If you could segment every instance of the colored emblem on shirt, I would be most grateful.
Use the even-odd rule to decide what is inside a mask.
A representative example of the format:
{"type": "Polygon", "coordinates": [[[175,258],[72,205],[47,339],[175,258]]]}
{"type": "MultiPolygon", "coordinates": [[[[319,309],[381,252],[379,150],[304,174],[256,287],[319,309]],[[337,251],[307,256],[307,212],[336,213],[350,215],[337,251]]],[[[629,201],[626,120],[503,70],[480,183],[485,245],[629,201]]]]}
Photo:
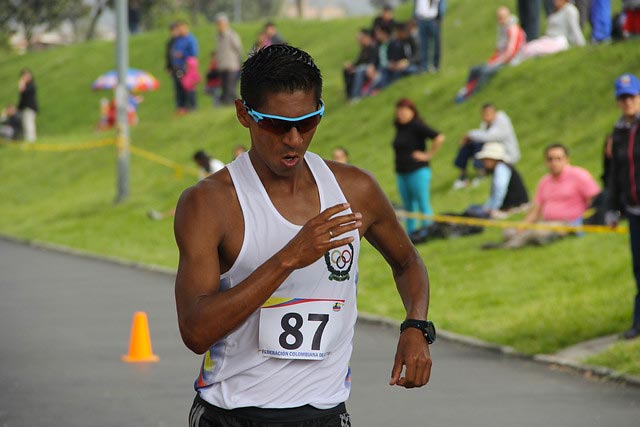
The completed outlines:
{"type": "Polygon", "coordinates": [[[349,280],[350,276],[349,273],[353,263],[354,253],[354,247],[350,242],[347,246],[334,249],[325,253],[324,257],[329,273],[330,271],[329,280],[341,281],[349,280]]]}

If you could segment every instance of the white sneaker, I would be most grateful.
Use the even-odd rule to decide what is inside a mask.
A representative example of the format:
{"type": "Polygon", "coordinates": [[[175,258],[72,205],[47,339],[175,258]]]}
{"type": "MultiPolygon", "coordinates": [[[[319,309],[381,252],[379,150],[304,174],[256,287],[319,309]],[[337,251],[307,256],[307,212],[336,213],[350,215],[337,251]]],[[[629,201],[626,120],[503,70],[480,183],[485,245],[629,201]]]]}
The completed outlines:
{"type": "Polygon", "coordinates": [[[476,177],[474,177],[471,182],[471,186],[473,187],[477,187],[482,181],[482,178],[476,177]]]}
{"type": "Polygon", "coordinates": [[[453,184],[453,190],[458,190],[464,188],[466,188],[469,184],[468,180],[464,179],[457,179],[453,184]]]}
{"type": "Polygon", "coordinates": [[[148,217],[153,220],[162,220],[164,217],[162,213],[156,210],[152,210],[154,209],[148,211],[148,217]]]}

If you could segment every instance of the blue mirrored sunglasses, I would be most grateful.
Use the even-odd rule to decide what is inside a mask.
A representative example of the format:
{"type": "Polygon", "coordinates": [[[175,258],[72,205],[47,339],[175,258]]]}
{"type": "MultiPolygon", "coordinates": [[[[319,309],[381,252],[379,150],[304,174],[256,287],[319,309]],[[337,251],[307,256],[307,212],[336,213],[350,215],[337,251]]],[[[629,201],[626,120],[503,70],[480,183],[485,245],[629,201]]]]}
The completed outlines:
{"type": "Polygon", "coordinates": [[[324,113],[325,106],[322,100],[320,102],[320,108],[312,113],[297,117],[286,117],[261,113],[248,106],[243,99],[243,104],[247,112],[261,128],[269,132],[279,135],[283,135],[287,133],[294,127],[301,133],[307,132],[317,127],[324,113]]]}

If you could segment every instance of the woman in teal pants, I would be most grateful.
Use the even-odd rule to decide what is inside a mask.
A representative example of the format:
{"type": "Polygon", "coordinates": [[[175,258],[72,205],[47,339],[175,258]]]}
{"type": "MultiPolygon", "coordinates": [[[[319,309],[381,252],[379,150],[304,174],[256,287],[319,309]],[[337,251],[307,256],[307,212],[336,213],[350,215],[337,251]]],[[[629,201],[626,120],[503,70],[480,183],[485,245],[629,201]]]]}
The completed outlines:
{"type": "MultiPolygon", "coordinates": [[[[404,210],[410,213],[418,212],[424,215],[432,215],[433,213],[430,202],[430,188],[431,176],[430,161],[445,140],[444,135],[430,127],[421,119],[414,102],[404,97],[396,103],[396,107],[394,125],[396,129],[393,145],[395,156],[395,169],[397,176],[398,189],[403,201],[404,210]],[[427,149],[427,139],[433,140],[431,147],[427,149]]],[[[421,228],[417,227],[418,221],[414,218],[407,218],[406,223],[406,231],[411,235],[413,240],[423,240],[426,236],[427,232],[426,228],[432,221],[428,219],[420,219],[421,228]]]]}

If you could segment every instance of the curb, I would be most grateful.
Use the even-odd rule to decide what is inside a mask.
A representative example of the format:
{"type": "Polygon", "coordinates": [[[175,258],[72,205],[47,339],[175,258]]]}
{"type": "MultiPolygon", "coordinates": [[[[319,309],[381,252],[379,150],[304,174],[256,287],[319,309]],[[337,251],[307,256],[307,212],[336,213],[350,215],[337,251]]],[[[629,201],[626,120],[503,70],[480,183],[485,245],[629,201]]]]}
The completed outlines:
{"type": "MultiPolygon", "coordinates": [[[[552,355],[541,354],[531,355],[521,352],[509,346],[503,346],[489,342],[473,337],[442,330],[438,330],[438,338],[457,343],[473,347],[480,348],[510,357],[525,359],[552,367],[559,367],[566,368],[576,373],[581,374],[586,377],[593,377],[620,383],[635,387],[640,387],[640,377],[622,373],[606,367],[583,364],[571,359],[564,358],[552,355]]],[[[398,330],[399,320],[373,314],[360,312],[357,319],[367,323],[374,324],[398,330]]]]}
{"type": "MultiPolygon", "coordinates": [[[[622,373],[606,367],[583,364],[574,360],[551,355],[541,354],[531,355],[520,352],[512,347],[499,345],[476,338],[444,330],[438,330],[438,337],[445,340],[458,343],[472,347],[480,348],[507,356],[524,359],[554,367],[563,367],[588,377],[594,377],[621,383],[640,388],[640,377],[622,373]]],[[[146,264],[112,256],[107,256],[68,247],[61,245],[0,234],[0,240],[26,245],[34,248],[53,251],[98,261],[107,262],[119,265],[157,273],[175,276],[176,270],[167,267],[150,264],[146,264]]],[[[383,316],[371,314],[366,312],[358,312],[358,320],[398,331],[398,320],[383,316]]]]}
{"type": "Polygon", "coordinates": [[[123,266],[130,267],[146,271],[155,272],[172,275],[176,275],[176,270],[163,266],[147,264],[113,256],[102,255],[91,252],[52,243],[15,237],[4,234],[0,234],[0,240],[21,244],[37,249],[48,250],[98,261],[107,262],[123,266]]]}

